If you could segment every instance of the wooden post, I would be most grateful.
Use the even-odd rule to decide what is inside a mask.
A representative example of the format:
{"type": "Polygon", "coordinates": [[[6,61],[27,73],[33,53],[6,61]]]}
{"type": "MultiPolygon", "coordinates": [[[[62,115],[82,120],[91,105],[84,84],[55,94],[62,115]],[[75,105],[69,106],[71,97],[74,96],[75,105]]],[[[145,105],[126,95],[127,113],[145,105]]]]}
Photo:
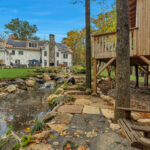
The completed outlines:
{"type": "MultiPolygon", "coordinates": [[[[147,88],[149,84],[148,81],[149,75],[145,73],[144,76],[144,86],[147,86],[147,88]]],[[[146,69],[148,73],[149,71],[149,66],[146,66],[146,69]]]]}
{"type": "Polygon", "coordinates": [[[137,87],[138,89],[139,85],[139,78],[138,69],[138,65],[136,63],[135,68],[136,79],[136,83],[135,87],[137,87]]]}
{"type": "Polygon", "coordinates": [[[94,66],[93,70],[94,68],[93,75],[93,86],[94,94],[97,94],[97,61],[98,60],[94,59],[94,66]]]}
{"type": "Polygon", "coordinates": [[[108,77],[108,88],[111,88],[111,75],[110,77],[111,73],[110,66],[107,67],[108,77]]]}

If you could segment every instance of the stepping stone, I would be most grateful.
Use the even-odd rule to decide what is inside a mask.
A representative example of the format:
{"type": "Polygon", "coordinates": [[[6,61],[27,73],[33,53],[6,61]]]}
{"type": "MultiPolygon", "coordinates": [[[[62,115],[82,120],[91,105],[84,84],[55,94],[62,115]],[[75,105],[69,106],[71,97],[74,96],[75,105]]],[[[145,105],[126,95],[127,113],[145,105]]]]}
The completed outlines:
{"type": "Polygon", "coordinates": [[[114,118],[114,110],[110,109],[101,109],[101,110],[103,114],[106,118],[110,119],[114,118]]]}
{"type": "Polygon", "coordinates": [[[78,99],[75,101],[75,105],[90,105],[91,103],[91,101],[86,99],[78,99]]]}
{"type": "Polygon", "coordinates": [[[55,121],[58,123],[63,123],[70,122],[73,116],[72,114],[64,113],[58,113],[55,118],[55,121]]]}
{"type": "Polygon", "coordinates": [[[89,106],[85,105],[83,109],[83,113],[86,114],[100,114],[99,108],[91,106],[89,106]]]}
{"type": "Polygon", "coordinates": [[[63,131],[68,129],[70,127],[68,127],[64,124],[47,124],[51,129],[56,131],[57,132],[61,134],[63,131]]]}
{"type": "Polygon", "coordinates": [[[64,106],[60,106],[57,110],[59,112],[65,113],[76,114],[81,114],[83,109],[83,106],[75,105],[62,105],[64,106]]]}

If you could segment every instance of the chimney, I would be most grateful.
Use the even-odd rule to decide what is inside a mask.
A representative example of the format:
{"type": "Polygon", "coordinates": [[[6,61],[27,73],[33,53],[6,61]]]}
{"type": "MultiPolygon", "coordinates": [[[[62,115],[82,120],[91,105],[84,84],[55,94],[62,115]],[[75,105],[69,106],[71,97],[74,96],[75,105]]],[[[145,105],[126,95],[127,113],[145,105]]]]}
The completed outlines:
{"type": "Polygon", "coordinates": [[[49,66],[55,66],[55,35],[51,34],[49,36],[49,66]]]}

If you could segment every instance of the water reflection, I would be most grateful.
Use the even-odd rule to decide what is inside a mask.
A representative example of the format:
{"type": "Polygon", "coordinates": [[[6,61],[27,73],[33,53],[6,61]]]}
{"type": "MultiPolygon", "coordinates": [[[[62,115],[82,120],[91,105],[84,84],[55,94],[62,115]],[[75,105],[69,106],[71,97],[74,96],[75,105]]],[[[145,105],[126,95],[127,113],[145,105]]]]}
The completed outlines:
{"type": "Polygon", "coordinates": [[[1,99],[0,102],[0,135],[4,134],[8,129],[8,125],[12,125],[15,131],[21,130],[31,126],[36,118],[40,118],[46,114],[48,110],[48,106],[45,101],[46,97],[53,91],[46,91],[42,90],[44,91],[37,91],[27,92],[20,95],[16,97],[14,97],[7,99],[1,99]]]}

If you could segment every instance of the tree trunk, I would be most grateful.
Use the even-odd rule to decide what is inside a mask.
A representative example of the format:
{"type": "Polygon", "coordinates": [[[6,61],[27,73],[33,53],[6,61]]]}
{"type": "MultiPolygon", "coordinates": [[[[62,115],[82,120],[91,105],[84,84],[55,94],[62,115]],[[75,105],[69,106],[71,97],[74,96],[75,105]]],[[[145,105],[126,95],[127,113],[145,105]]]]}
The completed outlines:
{"type": "Polygon", "coordinates": [[[90,29],[90,0],[85,0],[86,16],[86,88],[91,88],[91,44],[90,29]]]}
{"type": "Polygon", "coordinates": [[[125,107],[130,107],[130,58],[129,39],[129,0],[117,0],[117,40],[117,49],[116,47],[117,55],[116,61],[117,71],[117,81],[116,85],[117,91],[116,101],[115,110],[115,121],[116,121],[121,118],[125,118],[126,116],[126,115],[125,111],[122,111],[116,108],[120,106],[125,107]]]}

